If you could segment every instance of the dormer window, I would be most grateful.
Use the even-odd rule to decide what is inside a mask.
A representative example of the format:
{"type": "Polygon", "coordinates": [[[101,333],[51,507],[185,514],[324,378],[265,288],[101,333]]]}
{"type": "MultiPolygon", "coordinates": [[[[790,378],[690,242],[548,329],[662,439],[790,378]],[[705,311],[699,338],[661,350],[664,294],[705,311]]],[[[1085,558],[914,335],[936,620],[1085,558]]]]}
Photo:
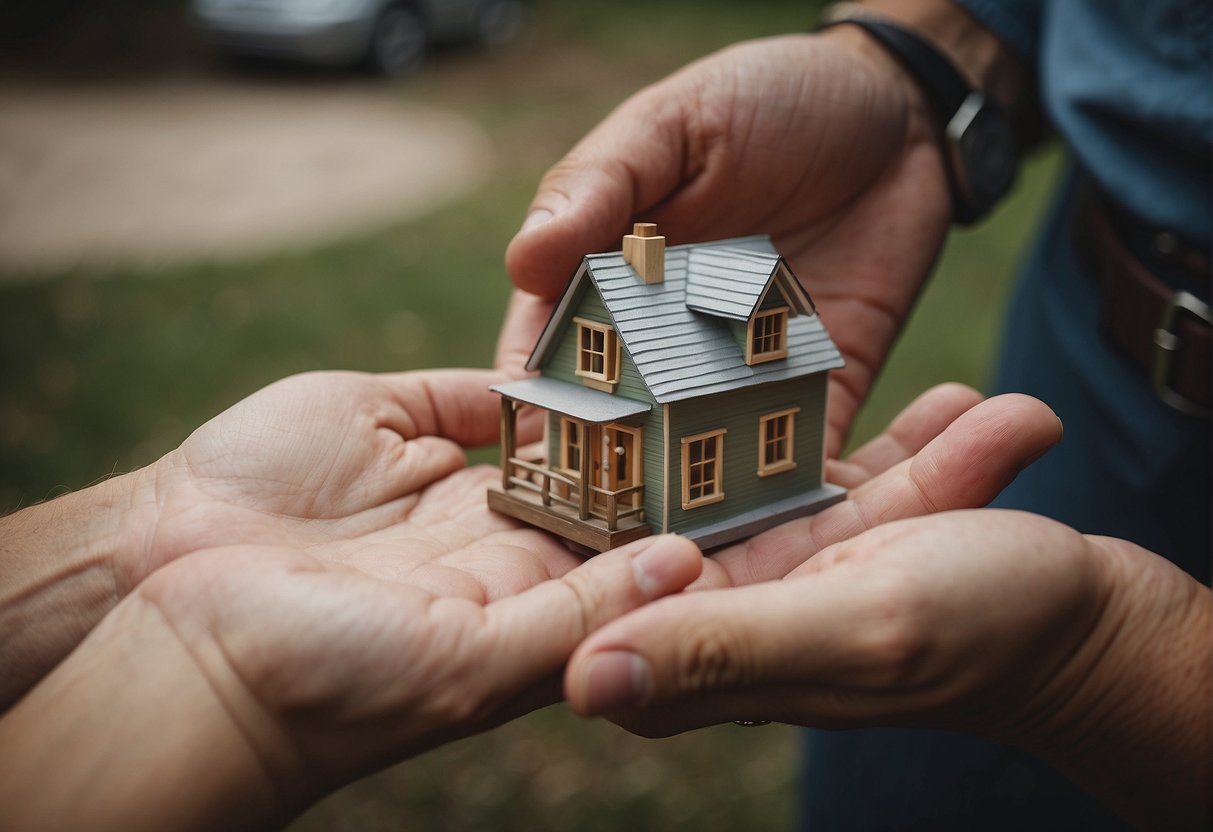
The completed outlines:
{"type": "Polygon", "coordinates": [[[611,326],[579,317],[574,319],[578,329],[577,338],[578,349],[576,375],[582,378],[583,383],[593,388],[612,392],[619,381],[621,360],[621,348],[616,333],[611,326]]]}
{"type": "Polygon", "coordinates": [[[758,311],[750,318],[747,336],[746,364],[754,364],[784,358],[788,355],[787,344],[788,307],[784,306],[758,311]]]}

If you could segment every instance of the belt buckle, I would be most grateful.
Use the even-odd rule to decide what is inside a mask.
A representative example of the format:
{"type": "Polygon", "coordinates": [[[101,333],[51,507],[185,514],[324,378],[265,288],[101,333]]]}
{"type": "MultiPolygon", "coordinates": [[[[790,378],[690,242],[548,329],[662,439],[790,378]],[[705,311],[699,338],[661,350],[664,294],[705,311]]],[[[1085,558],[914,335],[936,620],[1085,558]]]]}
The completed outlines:
{"type": "Polygon", "coordinates": [[[1210,416],[1210,408],[1194,401],[1170,386],[1170,377],[1175,357],[1183,347],[1179,324],[1181,315],[1188,314],[1207,325],[1213,325],[1209,305],[1187,291],[1176,291],[1172,295],[1163,310],[1153,337],[1154,344],[1152,380],[1154,389],[1159,399],[1169,406],[1186,414],[1201,417],[1210,416]]]}

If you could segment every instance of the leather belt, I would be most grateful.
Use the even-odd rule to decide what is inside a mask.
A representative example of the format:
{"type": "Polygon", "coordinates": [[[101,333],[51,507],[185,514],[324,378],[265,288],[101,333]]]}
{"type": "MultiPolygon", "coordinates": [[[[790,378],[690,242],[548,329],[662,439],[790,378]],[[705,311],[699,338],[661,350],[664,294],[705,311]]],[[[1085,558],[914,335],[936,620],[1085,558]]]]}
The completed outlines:
{"type": "MultiPolygon", "coordinates": [[[[1208,418],[1210,412],[1211,334],[1213,326],[1209,305],[1190,291],[1174,289],[1145,266],[1117,235],[1108,208],[1089,183],[1080,199],[1074,227],[1078,252],[1102,289],[1100,320],[1104,335],[1130,359],[1149,374],[1158,397],[1169,406],[1191,415],[1208,418]]],[[[1206,262],[1188,271],[1188,276],[1208,287],[1210,276],[1206,262]]]]}

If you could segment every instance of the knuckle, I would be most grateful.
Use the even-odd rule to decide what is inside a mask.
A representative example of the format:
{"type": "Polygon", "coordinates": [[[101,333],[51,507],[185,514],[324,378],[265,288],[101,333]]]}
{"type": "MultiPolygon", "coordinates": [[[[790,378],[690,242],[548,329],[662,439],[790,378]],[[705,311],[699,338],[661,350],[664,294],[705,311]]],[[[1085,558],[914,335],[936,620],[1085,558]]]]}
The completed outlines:
{"type": "Polygon", "coordinates": [[[569,151],[565,156],[549,169],[542,179],[541,190],[556,192],[564,196],[568,195],[564,189],[564,182],[595,170],[597,163],[592,154],[579,145],[569,151]]]}
{"type": "Polygon", "coordinates": [[[690,693],[714,689],[744,686],[753,678],[752,670],[745,657],[745,653],[735,636],[718,627],[691,634],[681,646],[680,660],[677,664],[675,683],[680,691],[690,693]]]}
{"type": "Polygon", "coordinates": [[[608,595],[602,581],[596,580],[586,570],[573,570],[560,579],[575,597],[580,616],[581,633],[585,635],[597,628],[597,623],[607,605],[608,595]]]}
{"type": "Polygon", "coordinates": [[[427,718],[431,725],[444,726],[464,726],[477,723],[492,711],[492,705],[483,688],[473,680],[464,680],[463,684],[446,684],[434,687],[428,697],[427,718]]]}

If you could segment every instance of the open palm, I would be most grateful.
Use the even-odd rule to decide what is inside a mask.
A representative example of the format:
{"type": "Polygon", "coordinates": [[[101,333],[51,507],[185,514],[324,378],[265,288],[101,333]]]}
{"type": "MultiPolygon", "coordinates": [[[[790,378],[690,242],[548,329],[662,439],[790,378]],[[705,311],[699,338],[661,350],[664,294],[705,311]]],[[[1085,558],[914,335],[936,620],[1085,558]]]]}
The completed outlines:
{"type": "Polygon", "coordinates": [[[497,437],[497,403],[487,387],[502,377],[490,372],[452,370],[378,375],[343,372],[312,373],[288,378],[265,388],[202,426],[153,468],[158,513],[142,547],[130,554],[132,583],[193,550],[233,544],[267,544],[323,551],[326,559],[354,565],[366,573],[395,577],[421,569],[413,578],[452,583],[463,594],[496,596],[538,579],[561,574],[580,561],[557,541],[486,511],[483,492],[495,473],[486,467],[467,469],[463,447],[489,443],[497,437]],[[456,550],[464,569],[449,568],[456,550]]]}

